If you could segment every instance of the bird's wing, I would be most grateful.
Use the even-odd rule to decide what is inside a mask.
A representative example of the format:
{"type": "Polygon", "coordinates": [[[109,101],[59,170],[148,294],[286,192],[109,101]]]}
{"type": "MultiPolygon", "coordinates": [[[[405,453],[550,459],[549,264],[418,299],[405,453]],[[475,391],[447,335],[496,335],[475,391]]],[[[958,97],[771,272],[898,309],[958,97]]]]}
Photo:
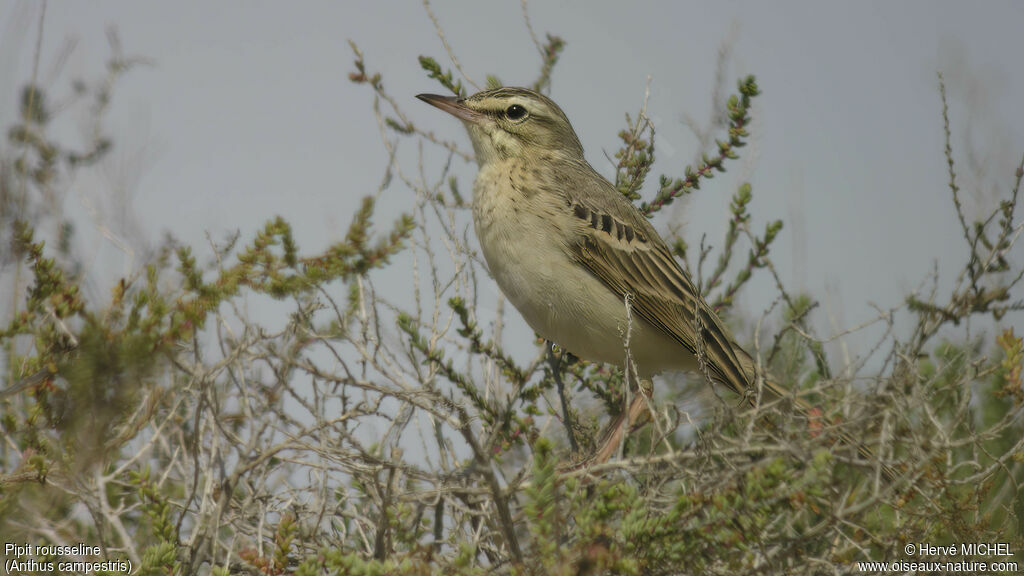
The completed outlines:
{"type": "Polygon", "coordinates": [[[721,321],[698,294],[691,280],[675,259],[664,241],[644,216],[605,179],[588,167],[581,166],[572,172],[575,180],[562,187],[567,196],[567,207],[580,224],[575,240],[570,247],[576,260],[625,300],[628,295],[634,313],[672,338],[703,362],[702,371],[713,380],[725,385],[738,394],[745,395],[754,381],[754,365],[750,358],[734,341],[721,321]]]}
{"type": "MultiPolygon", "coordinates": [[[[646,218],[605,179],[587,165],[578,165],[574,171],[562,171],[574,175],[559,188],[565,195],[567,209],[579,220],[578,232],[570,246],[576,260],[625,300],[628,295],[633,312],[668,335],[703,362],[702,370],[707,377],[726,386],[753,404],[757,399],[750,392],[755,382],[756,370],[753,360],[732,338],[722,322],[697,292],[689,276],[680,266],[664,241],[646,218]]],[[[821,423],[821,411],[769,379],[762,379],[763,390],[775,398],[790,398],[795,409],[811,423],[821,423]]],[[[870,460],[877,460],[870,448],[847,433],[840,432],[841,441],[856,448],[860,455],[870,460]]],[[[891,481],[898,476],[898,470],[881,463],[883,474],[891,481]]]]}

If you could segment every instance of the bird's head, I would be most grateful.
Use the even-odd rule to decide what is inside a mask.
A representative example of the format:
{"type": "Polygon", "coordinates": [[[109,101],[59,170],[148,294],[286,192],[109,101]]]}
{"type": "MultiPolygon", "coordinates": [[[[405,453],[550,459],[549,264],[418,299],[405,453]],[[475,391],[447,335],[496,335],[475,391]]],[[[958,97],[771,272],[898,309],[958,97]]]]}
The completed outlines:
{"type": "Polygon", "coordinates": [[[523,88],[499,88],[478,93],[466,98],[459,98],[420,93],[418,98],[459,118],[466,126],[473,144],[478,164],[483,166],[492,161],[513,158],[532,159],[547,155],[552,155],[583,160],[583,149],[568,119],[559,107],[549,98],[537,92],[523,88]]]}

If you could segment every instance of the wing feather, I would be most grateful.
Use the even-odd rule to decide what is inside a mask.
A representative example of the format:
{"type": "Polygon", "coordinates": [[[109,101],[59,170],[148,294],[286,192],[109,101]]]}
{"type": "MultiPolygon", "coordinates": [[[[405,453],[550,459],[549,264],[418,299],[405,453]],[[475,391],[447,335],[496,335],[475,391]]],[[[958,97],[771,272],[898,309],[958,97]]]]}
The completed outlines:
{"type": "MultiPolygon", "coordinates": [[[[753,360],[732,338],[722,322],[697,292],[689,276],[680,266],[665,243],[647,219],[605,179],[582,161],[567,171],[563,165],[561,174],[574,173],[574,177],[562,182],[558,192],[564,194],[568,205],[579,220],[578,233],[569,247],[575,259],[623,299],[628,296],[637,315],[676,341],[690,353],[706,359],[703,370],[710,379],[726,386],[752,403],[756,398],[750,393],[755,382],[756,370],[753,360]]],[[[811,422],[819,420],[822,412],[769,379],[762,379],[763,390],[775,398],[791,398],[794,408],[811,422]]],[[[874,460],[874,452],[868,447],[843,431],[839,436],[843,442],[855,447],[861,456],[874,460]]],[[[882,471],[889,480],[896,478],[898,470],[883,464],[882,471]]]]}
{"type": "Polygon", "coordinates": [[[580,174],[574,183],[584,186],[608,186],[608,191],[590,191],[570,186],[560,187],[568,195],[567,207],[578,220],[580,233],[569,246],[576,260],[622,298],[629,296],[635,313],[673,339],[696,357],[702,352],[706,360],[704,368],[708,376],[743,396],[755,379],[753,362],[733,340],[720,320],[697,293],[688,275],[680,266],[664,242],[646,219],[603,178],[580,174]]]}

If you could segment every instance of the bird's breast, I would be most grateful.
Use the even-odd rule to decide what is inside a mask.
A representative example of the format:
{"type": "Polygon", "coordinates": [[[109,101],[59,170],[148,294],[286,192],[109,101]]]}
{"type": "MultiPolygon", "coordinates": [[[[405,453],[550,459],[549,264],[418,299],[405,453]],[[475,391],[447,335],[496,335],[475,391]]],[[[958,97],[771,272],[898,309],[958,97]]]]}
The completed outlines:
{"type": "Polygon", "coordinates": [[[481,169],[474,184],[473,212],[475,228],[482,252],[492,275],[504,294],[536,333],[584,359],[621,365],[625,358],[625,341],[628,333],[634,357],[639,353],[651,373],[658,372],[676,362],[676,345],[652,326],[627,314],[626,304],[619,296],[572,258],[567,245],[576,224],[562,196],[525,187],[521,178],[527,168],[492,162],[481,169]]]}
{"type": "Polygon", "coordinates": [[[570,264],[558,227],[558,223],[551,211],[550,200],[519,184],[515,165],[505,163],[482,168],[475,182],[473,203],[474,225],[483,254],[492,274],[504,293],[535,329],[547,338],[550,311],[571,304],[570,284],[564,280],[570,264]]]}

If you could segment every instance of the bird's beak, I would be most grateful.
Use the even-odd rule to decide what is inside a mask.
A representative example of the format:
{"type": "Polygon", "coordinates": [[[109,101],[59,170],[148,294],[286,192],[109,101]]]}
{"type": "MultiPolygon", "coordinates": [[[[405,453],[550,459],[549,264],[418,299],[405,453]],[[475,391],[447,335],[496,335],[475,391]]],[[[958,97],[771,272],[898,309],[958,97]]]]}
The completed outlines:
{"type": "Polygon", "coordinates": [[[477,123],[481,122],[486,116],[466,106],[461,99],[455,97],[430,94],[420,94],[415,97],[444,111],[449,113],[466,122],[477,123]]]}

